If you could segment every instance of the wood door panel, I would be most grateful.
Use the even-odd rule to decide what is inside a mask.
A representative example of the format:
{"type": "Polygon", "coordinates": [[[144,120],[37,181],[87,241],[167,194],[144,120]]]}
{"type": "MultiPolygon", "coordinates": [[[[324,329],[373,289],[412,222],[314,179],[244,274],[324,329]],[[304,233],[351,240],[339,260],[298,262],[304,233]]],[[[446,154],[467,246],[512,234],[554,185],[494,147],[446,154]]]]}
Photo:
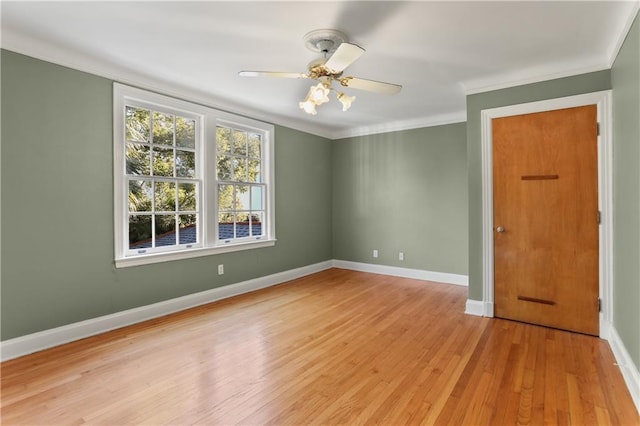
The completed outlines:
{"type": "Polygon", "coordinates": [[[494,227],[504,227],[504,232],[494,234],[494,264],[495,316],[597,335],[599,330],[598,299],[599,287],[598,254],[597,136],[596,105],[493,119],[494,227]]]}

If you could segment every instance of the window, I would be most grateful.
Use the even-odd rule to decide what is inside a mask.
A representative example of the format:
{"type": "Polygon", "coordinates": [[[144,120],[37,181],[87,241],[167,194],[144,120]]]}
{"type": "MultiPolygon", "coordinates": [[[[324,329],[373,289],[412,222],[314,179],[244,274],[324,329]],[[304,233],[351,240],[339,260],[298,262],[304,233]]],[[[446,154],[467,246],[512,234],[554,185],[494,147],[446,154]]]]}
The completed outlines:
{"type": "Polygon", "coordinates": [[[128,251],[134,251],[138,254],[143,254],[151,249],[174,250],[183,244],[186,249],[197,245],[201,240],[198,235],[199,210],[197,194],[201,183],[196,165],[196,156],[200,153],[196,149],[196,124],[201,120],[196,116],[185,117],[180,115],[157,111],[153,109],[130,105],[125,105],[125,186],[127,190],[127,199],[128,251]]]}
{"type": "Polygon", "coordinates": [[[273,126],[253,120],[137,89],[114,84],[114,158],[116,267],[129,266],[273,245],[275,240],[273,190],[273,126]]]}
{"type": "Polygon", "coordinates": [[[262,181],[262,159],[261,155],[262,137],[259,133],[221,125],[216,130],[217,151],[218,207],[218,240],[228,243],[234,240],[246,238],[253,239],[261,239],[263,234],[262,224],[265,212],[263,195],[265,191],[265,185],[262,181]]]}

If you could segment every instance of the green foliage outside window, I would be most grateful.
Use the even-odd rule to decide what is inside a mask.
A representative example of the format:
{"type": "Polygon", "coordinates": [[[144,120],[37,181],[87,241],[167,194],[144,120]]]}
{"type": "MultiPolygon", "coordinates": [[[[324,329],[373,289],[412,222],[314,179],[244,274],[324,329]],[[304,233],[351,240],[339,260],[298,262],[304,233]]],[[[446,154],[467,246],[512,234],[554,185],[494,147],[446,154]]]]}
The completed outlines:
{"type": "MultiPolygon", "coordinates": [[[[129,240],[131,245],[152,238],[151,221],[155,218],[155,232],[156,236],[169,232],[175,232],[177,214],[183,212],[196,212],[197,186],[193,183],[182,182],[174,178],[196,178],[195,135],[195,120],[141,108],[127,106],[125,112],[126,156],[126,174],[133,177],[139,175],[140,179],[130,178],[128,196],[130,217],[129,222],[129,240]]],[[[195,214],[180,214],[178,218],[179,226],[184,227],[196,224],[197,219],[195,214]]]]}

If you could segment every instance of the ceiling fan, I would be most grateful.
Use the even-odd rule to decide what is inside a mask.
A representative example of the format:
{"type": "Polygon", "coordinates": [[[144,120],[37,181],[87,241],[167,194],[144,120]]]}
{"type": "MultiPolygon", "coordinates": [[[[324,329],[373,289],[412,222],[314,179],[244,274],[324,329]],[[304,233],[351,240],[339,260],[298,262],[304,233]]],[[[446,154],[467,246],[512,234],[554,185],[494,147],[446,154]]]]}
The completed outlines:
{"type": "Polygon", "coordinates": [[[300,108],[312,115],[317,114],[315,107],[329,101],[328,95],[332,90],[337,93],[337,99],[342,103],[343,111],[348,110],[356,96],[349,96],[342,92],[333,89],[332,84],[336,82],[340,87],[344,87],[391,95],[401,91],[401,85],[342,75],[345,69],[357,60],[365,51],[362,47],[345,41],[347,37],[339,31],[322,29],[309,32],[304,37],[306,47],[313,51],[322,53],[323,57],[308,63],[308,71],[304,73],[264,71],[240,71],[239,75],[245,77],[254,77],[261,76],[302,79],[312,79],[318,81],[318,84],[311,87],[304,101],[299,103],[300,108]]]}

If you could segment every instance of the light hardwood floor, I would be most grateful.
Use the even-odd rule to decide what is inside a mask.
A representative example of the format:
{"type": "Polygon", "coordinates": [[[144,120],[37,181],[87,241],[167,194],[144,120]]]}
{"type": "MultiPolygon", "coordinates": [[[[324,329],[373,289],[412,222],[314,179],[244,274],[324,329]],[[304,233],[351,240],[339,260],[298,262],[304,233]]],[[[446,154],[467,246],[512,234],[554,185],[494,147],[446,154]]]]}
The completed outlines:
{"type": "Polygon", "coordinates": [[[2,363],[2,425],[34,424],[187,424],[210,425],[245,424],[450,424],[454,425],[567,424],[640,424],[639,418],[607,343],[598,338],[519,323],[464,315],[467,288],[387,276],[332,269],[302,279],[100,335],[2,363]]]}

